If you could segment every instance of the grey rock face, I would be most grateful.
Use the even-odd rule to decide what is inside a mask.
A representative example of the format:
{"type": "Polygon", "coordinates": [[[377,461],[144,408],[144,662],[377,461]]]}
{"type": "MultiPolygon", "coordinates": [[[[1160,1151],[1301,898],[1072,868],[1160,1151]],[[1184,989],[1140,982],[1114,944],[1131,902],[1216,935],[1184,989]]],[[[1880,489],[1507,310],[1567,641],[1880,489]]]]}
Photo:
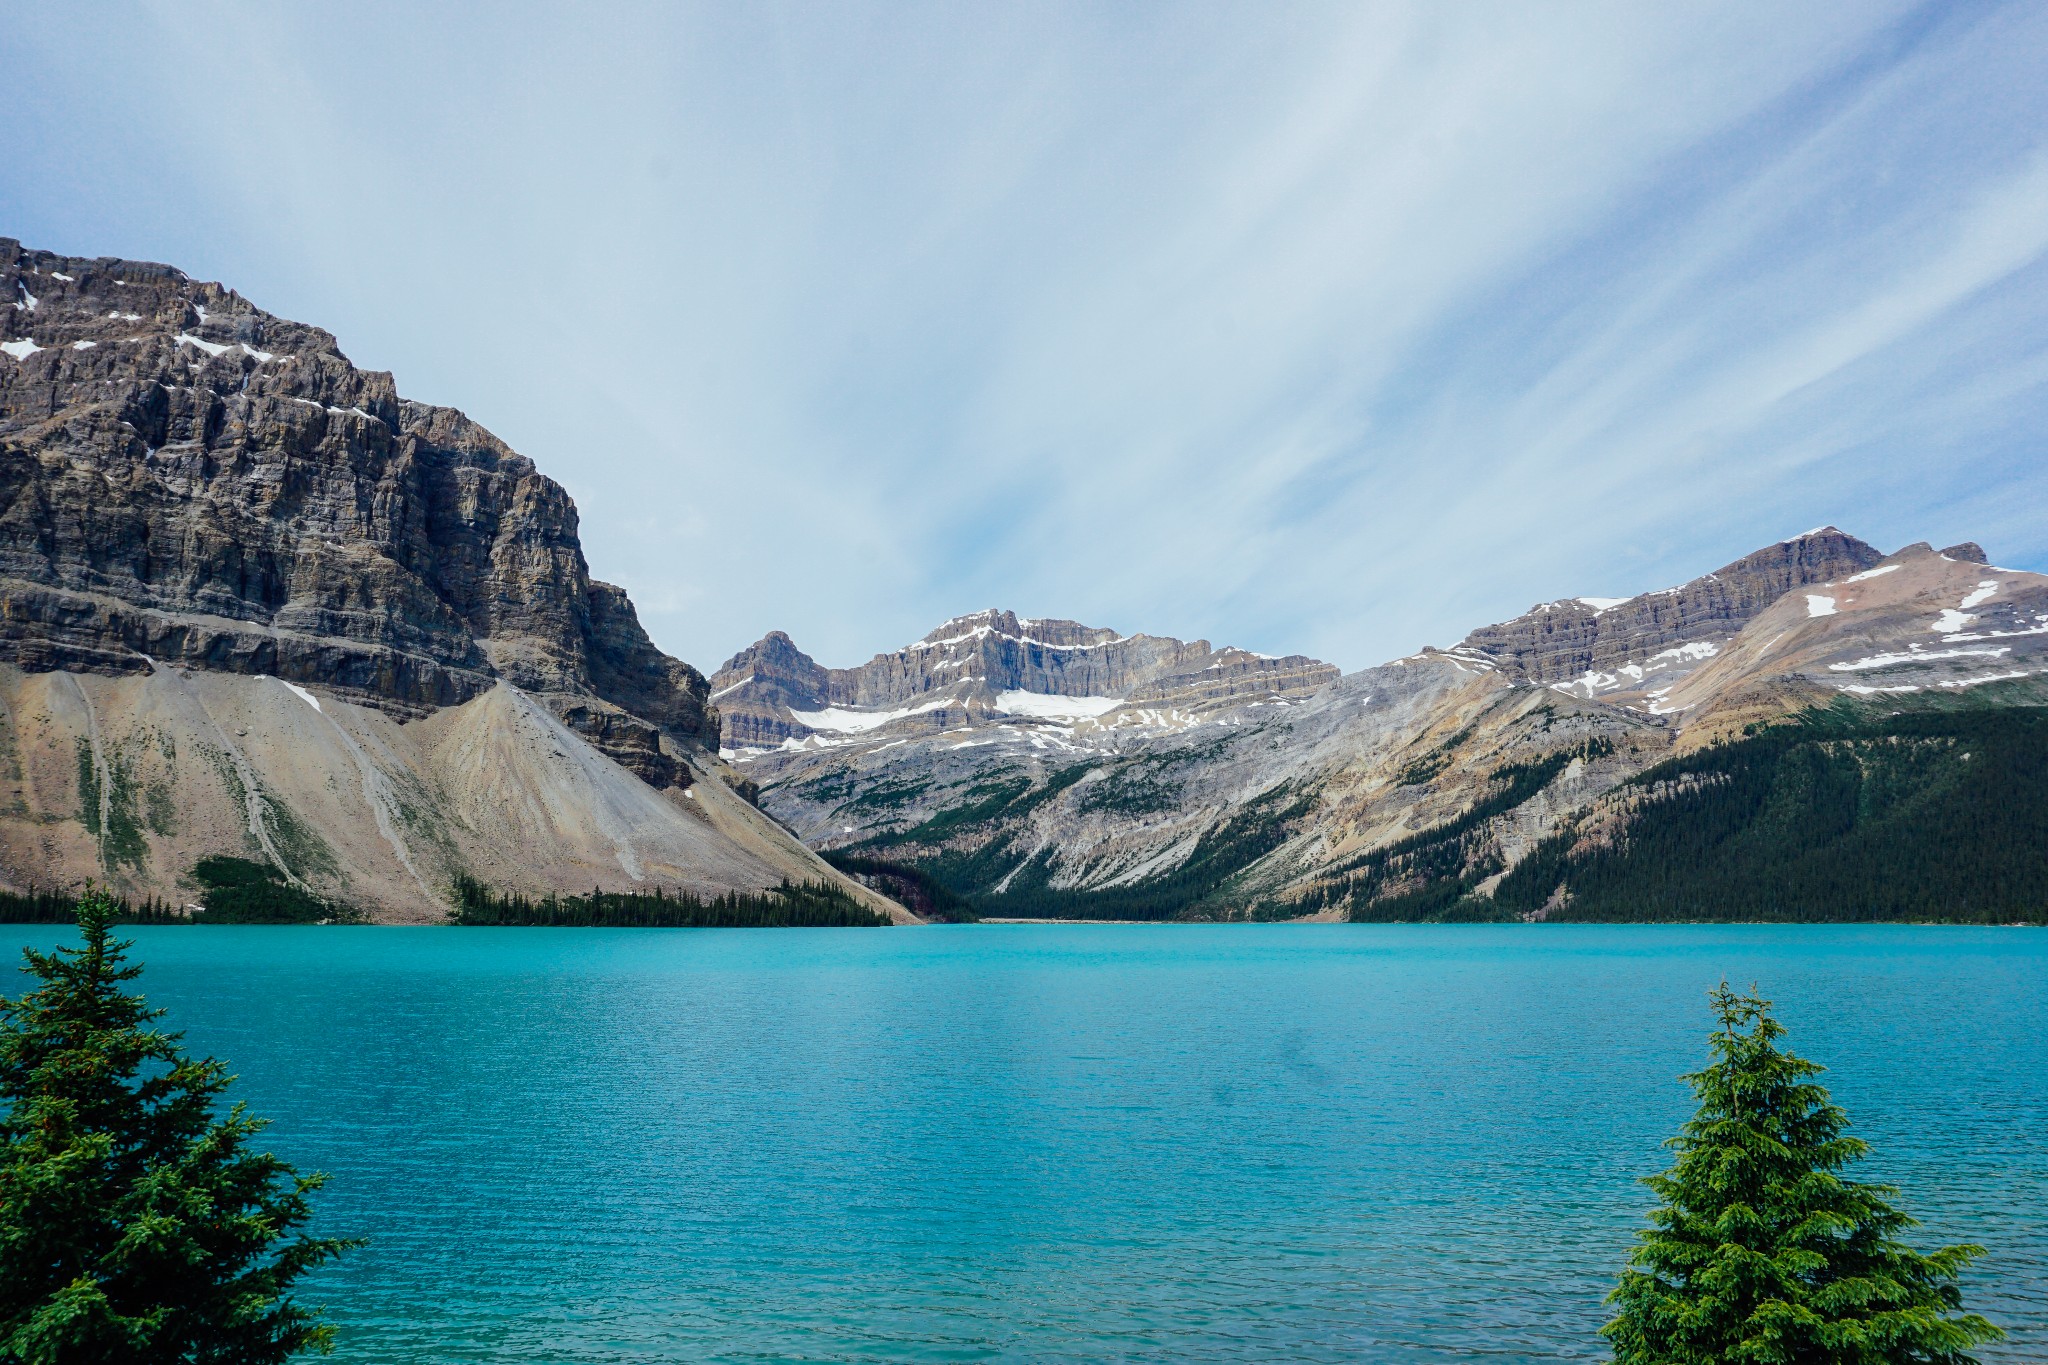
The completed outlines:
{"type": "Polygon", "coordinates": [[[1362,853],[1451,819],[1491,790],[1501,767],[1574,745],[1601,743],[1601,759],[1569,775],[1570,803],[1559,793],[1540,811],[1522,809],[1474,848],[1474,857],[1503,849],[1518,857],[1576,804],[1669,750],[1668,730],[1617,708],[1509,683],[1498,673],[1435,654],[1345,676],[1305,698],[1248,703],[1156,725],[1093,726],[1022,720],[973,728],[768,751],[745,760],[761,780],[763,806],[812,845],[926,866],[991,915],[1073,914],[1108,917],[1291,917],[1317,911],[1316,888],[1362,853]]]}
{"type": "Polygon", "coordinates": [[[793,734],[809,732],[790,718],[791,711],[816,711],[827,705],[830,686],[829,672],[799,650],[785,633],[776,630],[726,663],[711,681],[721,720],[723,745],[728,748],[771,747],[793,734]]]}
{"type": "Polygon", "coordinates": [[[1880,550],[1829,526],[1756,552],[1682,586],[1618,601],[1578,598],[1539,604],[1518,619],[1474,630],[1452,653],[1492,663],[1514,681],[1553,684],[1581,683],[1589,693],[1625,689],[1649,672],[1679,669],[1710,655],[1747,622],[1794,587],[1823,583],[1870,568],[1884,558],[1880,550]]]}
{"type": "Polygon", "coordinates": [[[654,649],[622,591],[591,579],[579,544],[575,509],[564,490],[462,412],[401,399],[389,374],[357,370],[325,331],[271,316],[229,290],[159,264],[58,256],[0,237],[0,356],[0,657],[30,669],[131,673],[158,661],[316,683],[402,716],[469,700],[503,679],[544,698],[605,751],[658,783],[677,778],[659,740],[715,741],[702,675],[654,649]]]}

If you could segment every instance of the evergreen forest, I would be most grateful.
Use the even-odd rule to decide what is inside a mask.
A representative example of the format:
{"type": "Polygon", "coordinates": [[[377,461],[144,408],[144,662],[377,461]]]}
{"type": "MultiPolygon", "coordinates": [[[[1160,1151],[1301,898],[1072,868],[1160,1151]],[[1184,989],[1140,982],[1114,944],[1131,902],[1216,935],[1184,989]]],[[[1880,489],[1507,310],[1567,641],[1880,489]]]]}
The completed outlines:
{"type": "Polygon", "coordinates": [[[496,891],[474,878],[462,876],[456,879],[454,923],[467,926],[638,927],[880,927],[888,920],[839,887],[823,883],[785,884],[760,894],[727,893],[708,900],[661,888],[645,893],[612,893],[594,889],[586,895],[532,897],[496,891]]]}
{"type": "Polygon", "coordinates": [[[1846,703],[1657,765],[1625,784],[1626,819],[1617,838],[1581,840],[1571,831],[1546,841],[1502,880],[1493,899],[1498,913],[1517,917],[1550,907],[1548,918],[1588,921],[1684,921],[1688,920],[2042,922],[2048,915],[2048,707],[1929,709],[1890,714],[1846,703]]]}
{"type": "Polygon", "coordinates": [[[1354,922],[1522,920],[1621,922],[1780,921],[2042,922],[2048,918],[2048,708],[1932,706],[1902,711],[1843,701],[1652,766],[1621,784],[1592,815],[1544,840],[1507,872],[1486,821],[1525,800],[1560,771],[1571,752],[1494,773],[1494,791],[1461,816],[1360,857],[1302,902],[1304,910],[1340,904],[1354,922]],[[1489,896],[1480,884],[1498,877],[1489,896]]]}
{"type": "MultiPolygon", "coordinates": [[[[287,881],[274,866],[225,855],[200,859],[186,881],[197,885],[200,909],[188,913],[185,907],[150,898],[133,900],[105,892],[119,922],[154,924],[297,924],[357,922],[361,913],[343,903],[319,896],[287,881]]],[[[22,893],[0,891],[0,922],[68,924],[74,920],[82,896],[70,892],[32,888],[22,893]]]]}

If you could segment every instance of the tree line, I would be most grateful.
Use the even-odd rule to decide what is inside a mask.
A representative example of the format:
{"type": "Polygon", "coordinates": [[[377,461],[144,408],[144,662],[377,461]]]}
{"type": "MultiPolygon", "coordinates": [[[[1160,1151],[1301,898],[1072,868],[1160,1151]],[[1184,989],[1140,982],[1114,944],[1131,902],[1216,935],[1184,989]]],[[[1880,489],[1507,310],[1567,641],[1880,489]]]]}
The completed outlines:
{"type": "Polygon", "coordinates": [[[790,883],[759,893],[730,892],[708,899],[659,887],[647,892],[606,892],[596,888],[586,895],[550,895],[539,897],[499,892],[465,873],[455,879],[454,923],[467,926],[596,927],[882,927],[889,920],[840,887],[820,882],[790,883]]]}

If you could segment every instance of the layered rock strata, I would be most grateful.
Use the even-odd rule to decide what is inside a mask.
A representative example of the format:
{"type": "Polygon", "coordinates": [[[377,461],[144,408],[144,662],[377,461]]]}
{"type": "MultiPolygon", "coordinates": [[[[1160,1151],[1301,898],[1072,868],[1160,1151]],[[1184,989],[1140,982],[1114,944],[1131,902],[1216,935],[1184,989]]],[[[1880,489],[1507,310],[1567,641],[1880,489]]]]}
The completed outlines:
{"type": "Polygon", "coordinates": [[[622,590],[590,578],[568,494],[464,413],[402,399],[388,374],[356,369],[327,332],[267,314],[231,291],[159,264],[60,256],[0,238],[0,888],[72,886],[89,877],[128,895],[187,900],[196,859],[225,853],[270,863],[285,879],[389,920],[438,920],[461,875],[524,893],[671,888],[706,896],[804,881],[832,881],[900,920],[902,909],[841,876],[741,796],[754,785],[716,758],[717,720],[700,673],[654,647],[622,590]]]}
{"type": "Polygon", "coordinates": [[[591,579],[578,539],[576,510],[564,490],[462,412],[400,398],[389,374],[356,369],[326,331],[272,316],[228,290],[163,265],[33,251],[0,239],[0,475],[0,658],[33,670],[143,673],[151,660],[314,683],[395,714],[417,715],[478,696],[503,679],[546,699],[605,750],[658,784],[686,774],[661,743],[716,740],[702,675],[654,649],[622,591],[591,579]]]}
{"type": "Polygon", "coordinates": [[[1876,565],[1884,556],[1875,548],[1830,526],[1769,546],[1682,585],[1622,599],[1583,597],[1540,603],[1520,617],[1473,631],[1449,653],[1500,668],[1511,680],[1569,687],[1586,696],[1637,692],[1673,682],[1719,651],[1746,623],[1793,588],[1842,578],[1876,565]]]}
{"type": "Polygon", "coordinates": [[[927,729],[1000,716],[1006,693],[1091,702],[1101,715],[1119,706],[1201,709],[1259,699],[1307,696],[1339,676],[1336,667],[1304,656],[1273,658],[1230,647],[1144,634],[1128,635],[1067,620],[1021,618],[998,608],[950,620],[910,645],[846,670],[821,667],[778,630],[728,660],[710,681],[723,724],[723,744],[729,750],[769,747],[834,727],[815,723],[826,712],[843,727],[885,723],[895,710],[909,713],[895,720],[927,729]]]}

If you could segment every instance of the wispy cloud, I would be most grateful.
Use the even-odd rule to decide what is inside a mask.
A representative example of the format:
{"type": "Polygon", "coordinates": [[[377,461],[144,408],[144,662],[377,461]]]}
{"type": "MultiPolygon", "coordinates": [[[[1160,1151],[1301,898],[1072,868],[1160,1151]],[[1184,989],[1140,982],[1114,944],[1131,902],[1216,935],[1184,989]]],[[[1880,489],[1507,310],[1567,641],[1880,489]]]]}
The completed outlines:
{"type": "Polygon", "coordinates": [[[71,42],[77,16],[21,14],[1,57],[26,155],[0,168],[1,228],[50,247],[164,257],[337,332],[360,362],[394,368],[406,393],[467,408],[572,488],[594,567],[631,588],[658,640],[707,667],[772,627],[843,663],[984,604],[1369,663],[1557,595],[1652,588],[1822,520],[1889,541],[1981,535],[2006,563],[2048,563],[2039,432],[2048,409],[2048,18],[2036,6],[1417,5],[645,6],[593,23],[551,8],[499,9],[489,27],[372,5],[340,27],[311,11],[187,6],[99,14],[92,45],[71,42]]]}

